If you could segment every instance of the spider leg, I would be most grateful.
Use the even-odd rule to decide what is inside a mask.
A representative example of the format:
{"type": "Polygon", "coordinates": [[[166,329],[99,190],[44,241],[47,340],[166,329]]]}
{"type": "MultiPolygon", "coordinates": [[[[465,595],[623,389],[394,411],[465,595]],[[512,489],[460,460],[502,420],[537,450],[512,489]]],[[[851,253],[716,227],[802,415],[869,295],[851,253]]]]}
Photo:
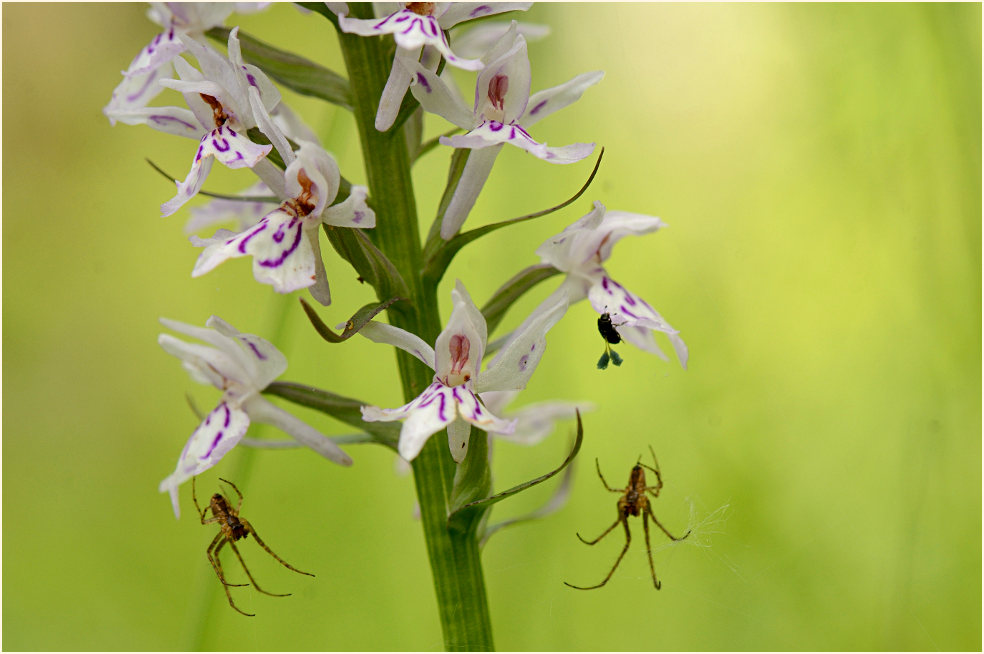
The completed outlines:
{"type": "Polygon", "coordinates": [[[224,538],[224,534],[220,532],[212,542],[207,550],[208,557],[219,579],[222,584],[229,603],[232,608],[238,612],[249,617],[255,617],[255,614],[247,613],[236,606],[229,590],[229,586],[244,586],[247,584],[230,584],[225,581],[221,566],[218,557],[218,553],[224,543],[227,542],[224,538]]]}
{"type": "Polygon", "coordinates": [[[200,507],[197,501],[195,489],[196,489],[196,483],[197,476],[193,476],[192,481],[192,498],[195,505],[202,524],[207,524],[205,521],[205,515],[208,509],[208,506],[204,512],[200,507]]]}
{"type": "Polygon", "coordinates": [[[222,481],[229,485],[234,489],[237,494],[239,499],[237,508],[236,512],[237,516],[240,510],[243,500],[243,495],[235,484],[227,480],[220,478],[220,481],[222,481]]]}
{"type": "Polygon", "coordinates": [[[226,542],[232,542],[227,540],[221,531],[213,541],[210,547],[211,553],[207,552],[214,568],[222,584],[226,586],[241,587],[247,586],[250,584],[235,584],[226,581],[219,556],[219,552],[226,542]]]}
{"type": "Polygon", "coordinates": [[[654,452],[651,446],[648,446],[653,457],[655,467],[651,467],[646,464],[637,463],[652,472],[656,477],[657,482],[655,486],[646,488],[646,490],[653,494],[654,496],[658,496],[659,491],[663,485],[659,465],[654,452]]]}
{"type": "Polygon", "coordinates": [[[581,541],[587,545],[593,545],[597,543],[605,536],[609,533],[621,522],[625,521],[625,518],[620,514],[617,520],[599,536],[596,539],[589,541],[586,540],[577,533],[576,535],[581,541]]]}
{"type": "Polygon", "coordinates": [[[282,559],[269,548],[262,540],[251,524],[245,520],[241,520],[249,533],[252,534],[258,544],[279,562],[286,567],[291,570],[301,574],[314,577],[314,574],[302,571],[292,566],[282,559]]]}
{"type": "Polygon", "coordinates": [[[648,519],[649,515],[648,512],[643,514],[643,520],[645,540],[650,569],[655,588],[658,590],[661,588],[661,584],[658,580],[656,576],[652,555],[650,540],[650,536],[648,524],[648,519]]]}
{"type": "Polygon", "coordinates": [[[290,593],[284,594],[278,594],[263,590],[257,583],[251,574],[234,542],[230,540],[229,543],[234,552],[255,589],[260,592],[271,596],[280,597],[290,596],[290,593]]]}
{"type": "Polygon", "coordinates": [[[596,457],[596,467],[597,473],[602,482],[606,489],[612,492],[623,493],[625,492],[625,489],[615,489],[610,487],[607,483],[601,472],[600,467],[600,463],[596,457]]]}
{"type": "Polygon", "coordinates": [[[684,535],[680,537],[676,537],[671,534],[658,520],[655,516],[650,505],[647,504],[647,512],[649,516],[653,521],[671,540],[675,541],[679,541],[684,539],[688,537],[691,532],[688,530],[684,535]]]}
{"type": "Polygon", "coordinates": [[[596,589],[605,585],[610,579],[630,546],[631,536],[627,520],[621,517],[620,520],[623,524],[626,536],[626,543],[610,571],[603,581],[594,586],[588,587],[580,587],[564,582],[568,586],[576,589],[587,590],[596,589]]]}

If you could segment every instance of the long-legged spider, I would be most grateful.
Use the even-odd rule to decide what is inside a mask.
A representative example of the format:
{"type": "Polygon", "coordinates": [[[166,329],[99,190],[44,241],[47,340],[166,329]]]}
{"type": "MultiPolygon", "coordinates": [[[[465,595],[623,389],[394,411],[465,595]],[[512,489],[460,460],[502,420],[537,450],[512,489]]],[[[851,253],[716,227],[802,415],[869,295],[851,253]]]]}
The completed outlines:
{"type": "Polygon", "coordinates": [[[637,516],[642,515],[649,564],[655,588],[660,589],[661,585],[656,576],[651,550],[648,521],[650,519],[673,541],[683,540],[689,535],[690,531],[678,538],[673,536],[656,518],[651,507],[647,492],[656,498],[663,485],[657,460],[651,447],[655,468],[641,463],[641,457],[631,471],[628,486],[622,489],[613,488],[608,485],[603,476],[597,458],[596,463],[597,474],[608,491],[622,494],[617,503],[618,517],[615,522],[594,540],[587,541],[577,533],[578,538],[587,545],[594,545],[613,530],[620,522],[624,526],[626,543],[607,576],[599,584],[588,587],[580,587],[564,581],[565,585],[576,589],[589,590],[602,587],[609,581],[628,549],[631,541],[631,536],[627,520],[630,515],[637,516]],[[656,475],[656,486],[647,486],[644,469],[648,469],[656,475]]]}
{"type": "Polygon", "coordinates": [[[212,496],[207,507],[203,510],[199,507],[195,492],[195,477],[192,481],[192,497],[201,521],[203,525],[218,523],[221,529],[207,549],[206,554],[224,589],[231,607],[244,615],[252,617],[256,614],[247,613],[236,606],[229,591],[229,586],[242,587],[250,584],[235,584],[226,582],[218,553],[227,542],[236,555],[251,583],[257,591],[271,596],[282,597],[291,595],[271,593],[260,588],[248,569],[234,541],[246,538],[251,534],[259,545],[284,566],[295,572],[310,576],[314,575],[295,568],[282,559],[265,544],[250,523],[239,515],[244,497],[233,482],[219,478],[235,490],[239,499],[237,507],[233,509],[228,499],[218,492],[212,496]],[[210,509],[213,517],[205,518],[210,509]]]}

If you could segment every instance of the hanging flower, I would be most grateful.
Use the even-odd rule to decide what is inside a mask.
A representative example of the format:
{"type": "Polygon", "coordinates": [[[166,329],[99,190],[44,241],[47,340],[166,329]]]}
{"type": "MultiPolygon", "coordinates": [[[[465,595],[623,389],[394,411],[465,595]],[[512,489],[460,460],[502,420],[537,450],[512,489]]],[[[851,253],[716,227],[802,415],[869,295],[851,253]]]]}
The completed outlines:
{"type": "Polygon", "coordinates": [[[200,340],[209,345],[191,344],[167,334],[160,334],[158,341],[165,351],[181,359],[183,366],[196,381],[214,386],[223,391],[222,399],[192,434],[183,449],[174,472],[161,482],[158,490],[170,493],[175,514],[179,518],[178,488],[181,483],[212,467],[242,439],[251,421],[255,420],[276,426],[306,446],[332,461],[342,465],[351,465],[352,461],[336,444],[318,431],[263,398],[260,393],[287,368],[286,357],[268,341],[250,334],[243,334],[217,316],[212,316],[203,328],[162,318],[161,323],[168,328],[200,340]]]}
{"type": "Polygon", "coordinates": [[[621,338],[639,348],[667,358],[656,344],[653,331],[661,332],[667,336],[681,365],[686,369],[688,358],[688,350],[678,331],[672,327],[645,300],[631,292],[612,278],[602,265],[611,255],[614,245],[625,236],[640,235],[656,231],[666,225],[659,218],[625,212],[609,211],[599,202],[595,202],[592,211],[540,246],[536,251],[542,261],[568,274],[560,288],[533,313],[547,311],[557,297],[564,297],[572,304],[586,297],[599,315],[609,314],[611,323],[621,338]]]}

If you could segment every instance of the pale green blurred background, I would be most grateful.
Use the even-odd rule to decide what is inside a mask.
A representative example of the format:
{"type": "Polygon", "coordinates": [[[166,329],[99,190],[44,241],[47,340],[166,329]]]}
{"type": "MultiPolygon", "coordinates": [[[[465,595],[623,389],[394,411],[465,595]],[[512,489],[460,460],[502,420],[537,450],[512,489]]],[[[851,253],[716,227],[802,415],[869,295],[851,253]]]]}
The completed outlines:
{"type": "MultiPolygon", "coordinates": [[[[552,24],[553,36],[530,46],[534,91],[596,68],[608,73],[579,103],[534,127],[534,135],[555,145],[594,140],[606,147],[604,166],[588,195],[564,212],[497,234],[466,249],[448,272],[440,300],[459,276],[480,303],[518,268],[535,262],[534,248],[601,200],[611,208],[658,215],[671,226],[659,234],[620,243],[608,268],[614,277],[647,299],[681,331],[692,352],[689,371],[623,345],[621,369],[594,370],[602,345],[586,302],[552,331],[542,367],[516,405],[554,398],[594,401],[570,503],[550,519],[499,533],[485,548],[484,560],[497,647],[510,650],[981,649],[981,5],[537,5],[523,20],[552,24]],[[615,496],[603,490],[592,469],[597,456],[611,484],[620,485],[649,444],[658,452],[666,485],[654,509],[670,530],[696,529],[687,543],[655,552],[662,591],[652,589],[638,523],[632,548],[607,587],[586,593],[568,587],[600,581],[622,546],[617,534],[591,549],[574,537],[599,533],[615,517],[615,496]]],[[[249,543],[242,550],[258,580],[287,599],[237,589],[238,603],[258,616],[246,619],[229,609],[204,555],[215,528],[197,525],[185,487],[180,522],[157,490],[196,424],[184,393],[208,409],[219,394],[196,384],[156,345],[159,315],[201,325],[214,312],[244,331],[271,338],[291,358],[286,377],[393,407],[400,398],[391,352],[362,339],[330,347],[314,334],[294,299],[253,283],[247,260],[229,262],[200,280],[188,276],[198,252],[181,233],[187,210],[164,220],[157,208],[174,190],[143,162],[146,156],[183,177],[195,144],[138,127],[110,127],[100,112],[124,67],[156,31],[139,5],[4,5],[3,14],[3,648],[10,650],[328,649],[348,650],[439,649],[442,643],[410,478],[395,475],[392,455],[378,447],[348,447],[357,465],[342,470],[305,451],[234,453],[200,480],[207,495],[220,475],[239,481],[247,496],[243,511],[276,552],[317,579],[293,575],[249,543]]],[[[553,166],[509,150],[501,156],[470,224],[521,215],[559,202],[580,186],[591,165],[553,166]]],[[[277,6],[239,21],[247,32],[341,70],[335,36],[325,19],[277,6]]],[[[537,449],[498,445],[494,470],[499,489],[541,474],[562,460],[570,423],[537,449]]],[[[364,181],[351,117],[287,94],[338,157],[346,177],[364,181]]],[[[322,314],[334,325],[372,296],[326,247],[335,303],[322,314]]],[[[424,227],[434,213],[449,153],[437,150],[415,168],[424,227]]],[[[548,499],[552,488],[542,487],[496,507],[493,519],[516,515],[548,499]]],[[[235,191],[250,180],[216,166],[207,187],[235,191]]],[[[553,279],[506,318],[513,325],[557,283],[553,279]]],[[[318,414],[298,412],[329,434],[350,430],[318,414]]]]}

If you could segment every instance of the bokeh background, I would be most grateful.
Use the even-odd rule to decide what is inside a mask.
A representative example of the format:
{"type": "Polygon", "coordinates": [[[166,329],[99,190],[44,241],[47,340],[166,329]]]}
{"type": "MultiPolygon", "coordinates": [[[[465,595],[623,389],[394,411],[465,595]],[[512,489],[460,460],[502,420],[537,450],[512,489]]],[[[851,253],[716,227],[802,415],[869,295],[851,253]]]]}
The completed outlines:
{"type": "MultiPolygon", "coordinates": [[[[534,135],[555,145],[594,140],[607,149],[600,175],[586,196],[565,211],[494,235],[462,251],[442,285],[442,309],[458,276],[480,303],[517,269],[535,262],[534,248],[602,200],[608,207],[660,216],[671,226],[658,234],[620,242],[608,270],[679,327],[692,352],[689,371],[623,345],[621,369],[594,370],[602,348],[588,303],[579,304],[551,333],[542,367],[516,405],[556,398],[594,402],[569,504],[549,519],[498,533],[484,550],[497,647],[512,650],[980,650],[981,642],[981,5],[742,5],[550,4],[535,6],[522,20],[552,25],[553,35],[530,45],[534,89],[546,88],[587,70],[604,69],[607,77],[578,103],[536,126],[534,135]],[[638,523],[633,547],[606,588],[584,593],[562,585],[599,582],[622,547],[618,534],[589,549],[574,534],[598,534],[615,516],[615,498],[595,479],[594,458],[618,486],[650,444],[658,454],[666,485],[654,509],[666,526],[695,533],[679,546],[655,538],[662,591],[652,589],[638,523]]],[[[157,489],[197,422],[184,395],[208,409],[218,394],[193,382],[156,344],[160,315],[201,325],[212,313],[275,342],[291,359],[286,377],[387,406],[401,403],[392,353],[362,339],[330,347],[315,335],[296,302],[252,281],[247,259],[228,262],[202,279],[188,276],[198,253],[181,232],[188,211],[163,220],[157,207],[174,189],[144,163],[145,156],[183,177],[195,145],[142,127],[110,126],[100,112],[125,66],[156,31],[141,5],[6,4],[3,11],[3,644],[9,650],[348,650],[441,649],[442,642],[410,477],[395,474],[393,454],[374,446],[350,446],[357,465],[340,470],[307,451],[237,451],[200,479],[202,496],[213,491],[219,475],[237,480],[247,496],[243,511],[278,554],[318,578],[299,577],[247,543],[243,554],[265,587],[294,596],[275,599],[237,588],[238,603],[258,616],[246,619],[230,610],[203,552],[216,530],[196,524],[187,487],[180,521],[157,489]]],[[[499,159],[470,224],[509,218],[559,203],[582,184],[591,163],[556,167],[508,150],[499,159]]],[[[279,4],[260,14],[229,19],[251,34],[341,71],[336,39],[325,19],[279,4]]],[[[503,489],[549,470],[562,459],[573,427],[568,421],[541,447],[495,446],[496,485],[503,489]]],[[[321,133],[349,179],[364,181],[352,117],[287,92],[284,97],[321,133]]],[[[334,325],[372,296],[326,246],[335,304],[321,313],[334,325]]],[[[414,168],[424,229],[444,183],[448,152],[438,150],[414,168]]],[[[550,483],[496,506],[493,520],[528,512],[551,497],[550,483]]],[[[250,180],[216,165],[207,187],[234,192],[250,180]]],[[[514,324],[557,283],[552,279],[513,310],[505,324],[514,324]]],[[[328,434],[352,431],[322,415],[297,411],[328,434]]],[[[435,118],[429,134],[449,127],[435,118]]]]}

